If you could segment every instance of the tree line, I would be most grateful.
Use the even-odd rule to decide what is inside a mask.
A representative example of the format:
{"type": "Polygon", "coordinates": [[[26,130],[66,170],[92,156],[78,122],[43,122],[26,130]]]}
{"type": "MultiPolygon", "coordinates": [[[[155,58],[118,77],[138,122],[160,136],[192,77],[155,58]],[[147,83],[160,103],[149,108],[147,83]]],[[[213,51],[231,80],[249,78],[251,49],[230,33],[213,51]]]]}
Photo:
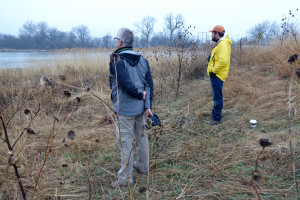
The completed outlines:
{"type": "MultiPolygon", "coordinates": [[[[87,26],[83,25],[75,26],[68,32],[61,31],[54,27],[50,27],[45,21],[35,23],[32,21],[28,21],[23,24],[18,36],[0,33],[0,49],[27,49],[48,50],[69,48],[110,48],[114,47],[113,37],[109,34],[107,34],[101,37],[92,37],[87,26]]],[[[186,31],[192,27],[186,27],[184,18],[181,14],[173,15],[171,12],[164,17],[164,29],[160,32],[154,32],[154,26],[157,21],[154,17],[148,16],[144,17],[141,21],[134,24],[136,30],[134,46],[142,48],[153,46],[175,46],[177,39],[183,36],[187,37],[184,44],[188,45],[200,40],[190,32],[186,31]]],[[[280,26],[277,22],[264,21],[255,25],[255,26],[249,29],[247,35],[246,39],[250,41],[258,39],[257,38],[260,32],[262,41],[271,39],[281,35],[280,26]]],[[[289,28],[294,32],[299,30],[297,25],[293,24],[289,28]]],[[[285,29],[288,27],[282,23],[281,28],[285,29]]]]}
{"type": "MultiPolygon", "coordinates": [[[[113,37],[109,34],[107,34],[101,37],[92,37],[88,27],[84,25],[75,26],[68,32],[61,31],[54,27],[50,27],[47,23],[43,21],[40,22],[26,21],[20,29],[18,36],[0,33],[0,49],[27,49],[48,50],[70,48],[109,48],[114,47],[113,37]]],[[[141,21],[134,24],[136,28],[136,34],[134,46],[138,47],[163,46],[172,45],[175,37],[175,31],[178,30],[177,35],[184,32],[184,19],[180,13],[176,17],[171,13],[165,16],[165,27],[163,32],[155,33],[153,28],[156,22],[155,18],[150,16],[144,17],[141,21]]]]}

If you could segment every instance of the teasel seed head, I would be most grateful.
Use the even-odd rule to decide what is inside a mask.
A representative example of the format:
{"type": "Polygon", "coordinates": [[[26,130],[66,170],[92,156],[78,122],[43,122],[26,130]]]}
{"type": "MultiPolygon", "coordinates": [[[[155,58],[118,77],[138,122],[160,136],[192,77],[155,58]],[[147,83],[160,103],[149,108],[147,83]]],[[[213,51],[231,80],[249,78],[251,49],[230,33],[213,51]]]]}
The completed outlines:
{"type": "Polygon", "coordinates": [[[40,84],[44,86],[48,86],[53,87],[54,85],[54,81],[50,79],[43,75],[40,79],[40,84]]]}
{"type": "Polygon", "coordinates": [[[295,55],[290,56],[288,60],[289,63],[294,63],[298,58],[298,54],[293,54],[295,55]]]}
{"type": "Polygon", "coordinates": [[[60,75],[59,78],[63,81],[67,80],[66,79],[65,75],[60,75]]]}
{"type": "Polygon", "coordinates": [[[71,97],[71,93],[68,91],[64,91],[64,95],[68,98],[71,97]]]}
{"type": "Polygon", "coordinates": [[[252,171],[251,176],[252,174],[252,179],[255,181],[259,181],[261,178],[261,176],[258,170],[254,170],[256,171],[252,171]]]}
{"type": "Polygon", "coordinates": [[[76,135],[74,131],[72,130],[71,130],[67,133],[67,137],[71,139],[72,140],[74,140],[76,135]]]}
{"type": "Polygon", "coordinates": [[[260,139],[259,142],[260,145],[264,148],[269,146],[272,145],[271,141],[270,143],[268,139],[260,139]]]}
{"type": "Polygon", "coordinates": [[[30,110],[29,109],[25,109],[24,114],[26,115],[30,114],[30,110]]]}
{"type": "Polygon", "coordinates": [[[37,134],[29,127],[27,127],[23,130],[27,130],[25,131],[29,134],[37,134]]]}

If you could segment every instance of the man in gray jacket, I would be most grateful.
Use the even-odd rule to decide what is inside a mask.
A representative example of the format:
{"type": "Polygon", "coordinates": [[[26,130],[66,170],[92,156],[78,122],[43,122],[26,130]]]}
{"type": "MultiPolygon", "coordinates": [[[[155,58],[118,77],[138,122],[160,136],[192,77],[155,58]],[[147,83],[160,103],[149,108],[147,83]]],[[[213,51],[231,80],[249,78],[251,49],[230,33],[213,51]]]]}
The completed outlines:
{"type": "Polygon", "coordinates": [[[142,173],[148,173],[149,169],[149,155],[148,138],[144,128],[145,122],[145,117],[153,116],[151,109],[152,108],[153,90],[153,81],[148,61],[141,56],[141,53],[134,52],[132,45],[134,40],[134,36],[132,31],[126,28],[121,28],[115,38],[117,50],[111,55],[109,74],[110,87],[112,90],[111,98],[113,102],[113,106],[114,110],[119,117],[119,123],[116,121],[116,142],[119,148],[121,156],[121,167],[118,173],[118,181],[111,182],[112,187],[116,187],[127,184],[126,162],[128,167],[128,172],[129,184],[134,184],[132,174],[133,168],[142,173]],[[136,147],[137,151],[137,162],[133,164],[133,153],[132,146],[133,139],[134,137],[137,143],[136,147]],[[118,125],[118,123],[120,126],[120,134],[118,125]],[[120,143],[120,137],[121,139],[122,146],[120,143]]]}

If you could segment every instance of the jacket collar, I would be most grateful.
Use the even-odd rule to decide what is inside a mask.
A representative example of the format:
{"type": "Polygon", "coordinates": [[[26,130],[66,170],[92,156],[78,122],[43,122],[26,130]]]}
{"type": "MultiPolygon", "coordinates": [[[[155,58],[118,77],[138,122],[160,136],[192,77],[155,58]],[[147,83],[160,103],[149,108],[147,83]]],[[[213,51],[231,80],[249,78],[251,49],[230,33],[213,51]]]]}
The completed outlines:
{"type": "Polygon", "coordinates": [[[126,47],[122,47],[116,50],[117,51],[113,52],[118,54],[124,51],[130,50],[133,51],[133,47],[132,46],[128,46],[126,47]]]}

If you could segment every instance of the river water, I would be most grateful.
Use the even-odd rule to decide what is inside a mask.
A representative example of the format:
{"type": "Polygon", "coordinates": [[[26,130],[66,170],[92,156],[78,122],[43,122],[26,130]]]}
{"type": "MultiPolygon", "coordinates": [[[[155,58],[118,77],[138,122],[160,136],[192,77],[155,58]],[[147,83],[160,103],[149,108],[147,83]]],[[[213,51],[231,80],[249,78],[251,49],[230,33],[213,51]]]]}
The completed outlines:
{"type": "Polygon", "coordinates": [[[48,66],[53,66],[60,61],[64,61],[65,64],[72,63],[79,61],[83,59],[91,61],[95,60],[104,59],[109,59],[109,52],[0,52],[0,68],[4,69],[11,68],[25,68],[29,67],[48,66]]]}

